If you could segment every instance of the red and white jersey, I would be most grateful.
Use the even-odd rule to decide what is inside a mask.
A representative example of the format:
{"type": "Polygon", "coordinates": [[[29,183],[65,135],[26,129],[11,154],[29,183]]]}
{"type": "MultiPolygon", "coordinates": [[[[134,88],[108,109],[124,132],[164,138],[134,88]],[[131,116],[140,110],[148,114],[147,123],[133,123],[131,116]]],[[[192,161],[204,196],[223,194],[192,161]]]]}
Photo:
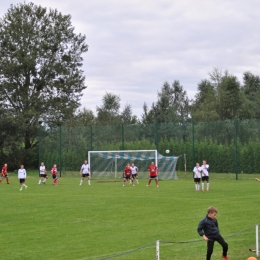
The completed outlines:
{"type": "Polygon", "coordinates": [[[149,173],[151,177],[157,176],[158,172],[158,167],[155,165],[150,165],[148,168],[149,173]]]}
{"type": "Polygon", "coordinates": [[[128,176],[132,174],[132,172],[131,167],[126,166],[124,170],[124,175],[127,175],[128,176]]]}
{"type": "Polygon", "coordinates": [[[201,167],[197,167],[195,166],[193,170],[194,176],[194,178],[201,178],[201,171],[202,171],[201,167]]]}
{"type": "Polygon", "coordinates": [[[201,165],[202,173],[202,177],[205,176],[209,176],[209,172],[208,171],[209,165],[207,164],[204,165],[204,164],[201,165]]]}
{"type": "Polygon", "coordinates": [[[138,170],[139,169],[135,166],[130,166],[132,173],[133,174],[137,174],[138,170]]]}
{"type": "Polygon", "coordinates": [[[26,179],[26,170],[24,168],[20,168],[18,171],[18,179],[26,179]]]}
{"type": "Polygon", "coordinates": [[[58,174],[57,173],[57,168],[55,167],[54,166],[51,170],[51,174],[54,175],[58,174]]]}
{"type": "Polygon", "coordinates": [[[3,176],[7,175],[7,167],[3,166],[2,169],[2,174],[3,176]]]}

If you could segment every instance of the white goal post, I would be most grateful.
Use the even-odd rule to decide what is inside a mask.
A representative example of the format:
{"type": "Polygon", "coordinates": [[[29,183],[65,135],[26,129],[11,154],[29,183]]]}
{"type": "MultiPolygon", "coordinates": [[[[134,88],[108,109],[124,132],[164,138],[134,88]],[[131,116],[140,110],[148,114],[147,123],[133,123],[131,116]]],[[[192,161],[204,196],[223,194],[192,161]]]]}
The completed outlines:
{"type": "Polygon", "coordinates": [[[176,179],[176,164],[179,157],[169,156],[164,156],[159,154],[157,150],[115,150],[111,151],[88,151],[88,161],[91,171],[92,177],[97,178],[122,178],[123,174],[123,170],[127,163],[133,163],[137,166],[139,170],[138,172],[139,178],[147,178],[148,167],[151,163],[153,161],[159,170],[159,179],[176,179]]]}

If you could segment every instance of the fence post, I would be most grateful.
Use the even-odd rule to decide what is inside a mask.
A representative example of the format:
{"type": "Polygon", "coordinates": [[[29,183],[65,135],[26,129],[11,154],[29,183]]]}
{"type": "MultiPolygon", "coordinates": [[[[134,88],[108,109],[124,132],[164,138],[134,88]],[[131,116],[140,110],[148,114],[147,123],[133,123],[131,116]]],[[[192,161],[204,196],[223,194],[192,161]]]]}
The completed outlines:
{"type": "Polygon", "coordinates": [[[259,254],[259,242],[258,239],[259,241],[258,234],[259,234],[258,231],[258,223],[256,226],[256,255],[258,258],[259,254]]]}
{"type": "Polygon", "coordinates": [[[62,136],[61,128],[61,124],[60,122],[59,131],[60,138],[59,139],[60,143],[59,147],[60,145],[59,149],[60,147],[59,152],[59,160],[60,174],[60,178],[62,174],[62,168],[61,164],[62,158],[61,159],[62,155],[62,146],[61,142],[62,144],[61,139],[61,134],[62,136]]]}
{"type": "Polygon", "coordinates": [[[124,150],[124,124],[122,124],[122,150],[124,150]]]}
{"type": "Polygon", "coordinates": [[[160,253],[159,242],[161,241],[157,240],[156,243],[156,260],[160,260],[160,253]]]}
{"type": "Polygon", "coordinates": [[[158,122],[156,122],[156,149],[158,152],[158,122]]]}
{"type": "Polygon", "coordinates": [[[41,136],[41,128],[42,122],[43,122],[41,118],[39,118],[38,123],[39,124],[38,129],[38,170],[41,164],[41,160],[40,162],[41,159],[40,154],[41,148],[40,150],[41,136]]]}
{"type": "Polygon", "coordinates": [[[234,122],[234,150],[235,168],[236,180],[238,180],[238,161],[237,156],[238,158],[237,153],[237,120],[235,117],[234,122]]]}
{"type": "Polygon", "coordinates": [[[193,162],[192,169],[194,167],[195,163],[194,148],[194,121],[192,121],[192,164],[193,162]]]}
{"type": "Polygon", "coordinates": [[[92,140],[93,136],[92,131],[92,125],[90,125],[90,151],[92,151],[92,147],[93,143],[92,144],[93,141],[92,140]]]}

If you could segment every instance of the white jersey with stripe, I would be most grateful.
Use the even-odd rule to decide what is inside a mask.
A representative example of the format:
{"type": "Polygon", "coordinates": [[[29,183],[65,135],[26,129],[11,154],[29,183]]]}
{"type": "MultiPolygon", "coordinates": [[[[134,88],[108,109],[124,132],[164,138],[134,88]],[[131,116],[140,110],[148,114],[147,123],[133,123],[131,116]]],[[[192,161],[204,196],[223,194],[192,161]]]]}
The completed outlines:
{"type": "Polygon", "coordinates": [[[130,166],[131,170],[132,170],[132,174],[137,174],[138,170],[139,169],[135,166],[130,166]]]}
{"type": "Polygon", "coordinates": [[[85,174],[89,173],[89,164],[83,164],[81,167],[82,173],[85,174]]]}
{"type": "Polygon", "coordinates": [[[195,166],[193,170],[194,176],[194,178],[201,178],[201,169],[202,171],[201,167],[197,167],[195,166]]]}
{"type": "Polygon", "coordinates": [[[209,165],[207,164],[203,165],[205,164],[201,165],[202,172],[202,176],[209,176],[209,172],[208,171],[209,165]]]}

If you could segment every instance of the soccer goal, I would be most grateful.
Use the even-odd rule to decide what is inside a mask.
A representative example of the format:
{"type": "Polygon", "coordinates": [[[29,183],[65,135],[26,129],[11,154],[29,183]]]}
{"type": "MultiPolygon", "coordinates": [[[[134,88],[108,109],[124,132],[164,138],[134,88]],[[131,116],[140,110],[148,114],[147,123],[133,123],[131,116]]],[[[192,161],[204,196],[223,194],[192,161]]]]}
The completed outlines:
{"type": "Polygon", "coordinates": [[[153,161],[158,167],[159,179],[166,180],[173,179],[177,179],[176,168],[177,161],[179,157],[173,156],[164,156],[159,154],[157,150],[119,150],[115,151],[88,151],[88,160],[91,171],[92,178],[123,178],[123,170],[127,163],[133,163],[137,166],[138,170],[138,174],[139,178],[147,178],[148,174],[148,167],[153,161]]]}

